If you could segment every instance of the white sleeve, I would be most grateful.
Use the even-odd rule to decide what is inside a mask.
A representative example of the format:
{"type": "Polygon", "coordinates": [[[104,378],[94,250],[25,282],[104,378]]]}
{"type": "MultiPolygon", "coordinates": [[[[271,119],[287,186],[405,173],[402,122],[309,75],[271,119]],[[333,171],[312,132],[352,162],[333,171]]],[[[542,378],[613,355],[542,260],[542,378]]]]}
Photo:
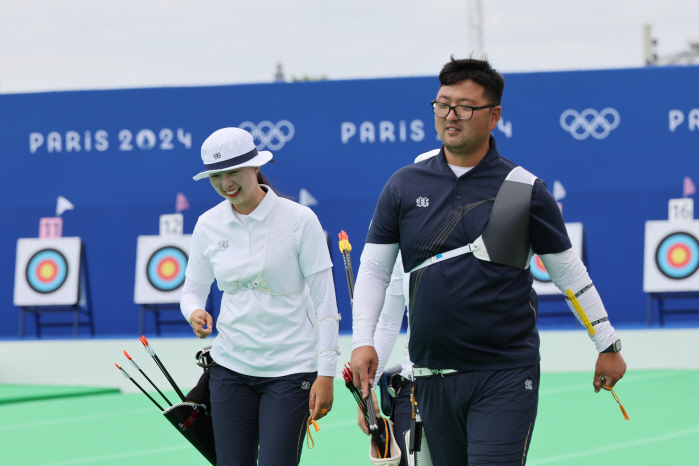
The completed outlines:
{"type": "Polygon", "coordinates": [[[383,372],[392,352],[401,327],[402,319],[405,312],[405,302],[402,296],[386,294],[384,303],[376,330],[374,336],[374,345],[378,355],[378,364],[376,372],[375,385],[378,384],[378,380],[383,372]]]}
{"type": "Polygon", "coordinates": [[[210,242],[207,237],[206,228],[201,226],[199,220],[194,229],[191,240],[188,260],[185,272],[186,277],[193,280],[197,283],[202,284],[212,284],[215,278],[213,267],[206,251],[210,242]]]}
{"type": "Polygon", "coordinates": [[[315,213],[310,208],[303,206],[295,205],[296,213],[294,217],[294,241],[299,261],[299,265],[304,276],[308,276],[332,267],[332,263],[326,237],[322,227],[315,213]]]}
{"type": "Polygon", "coordinates": [[[336,377],[337,358],[339,351],[339,323],[340,317],[337,308],[334,285],[331,267],[311,275],[305,278],[310,290],[316,313],[319,333],[319,348],[320,354],[318,376],[336,377]]]}
{"type": "MultiPolygon", "coordinates": [[[[589,276],[586,267],[572,248],[561,253],[541,255],[541,260],[554,283],[559,289],[566,296],[566,290],[570,289],[575,295],[581,307],[595,330],[595,335],[589,335],[600,353],[618,339],[614,329],[609,321],[608,316],[601,299],[589,276]]],[[[566,297],[566,303],[579,321],[584,326],[582,320],[575,309],[571,301],[566,297]]]]}
{"type": "Polygon", "coordinates": [[[210,290],[210,285],[206,285],[197,283],[186,277],[183,285],[182,294],[180,302],[181,311],[187,321],[194,310],[199,309],[205,310],[206,303],[210,290]]]}
{"type": "Polygon", "coordinates": [[[386,244],[366,243],[360,260],[360,264],[355,287],[353,307],[353,325],[352,350],[361,346],[374,346],[374,334],[384,302],[386,288],[388,287],[391,275],[399,249],[398,243],[386,244]]]}
{"type": "Polygon", "coordinates": [[[374,336],[374,344],[378,357],[378,363],[374,385],[376,386],[381,375],[384,371],[389,358],[390,358],[396,340],[399,333],[406,305],[403,295],[403,273],[401,256],[399,252],[386,293],[384,302],[374,336]]]}

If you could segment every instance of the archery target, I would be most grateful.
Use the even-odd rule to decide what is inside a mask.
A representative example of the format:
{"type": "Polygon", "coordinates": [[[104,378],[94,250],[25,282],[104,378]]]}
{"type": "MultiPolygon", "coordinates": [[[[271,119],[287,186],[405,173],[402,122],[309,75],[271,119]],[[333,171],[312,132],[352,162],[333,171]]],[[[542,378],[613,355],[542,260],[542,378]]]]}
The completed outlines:
{"type": "Polygon", "coordinates": [[[184,283],[187,260],[187,255],[179,248],[172,246],[166,246],[153,253],[148,261],[146,273],[148,280],[153,287],[161,291],[171,291],[179,287],[184,283]]]}
{"type": "Polygon", "coordinates": [[[28,264],[25,270],[27,282],[34,291],[41,293],[52,293],[59,289],[65,282],[68,272],[68,263],[64,256],[58,251],[54,249],[42,249],[33,255],[28,264]]]}
{"type": "Polygon", "coordinates": [[[697,269],[699,265],[699,244],[696,238],[690,234],[686,233],[672,233],[662,240],[656,251],[656,264],[659,270],[667,277],[673,279],[683,279],[692,275],[697,269]]]}
{"type": "MultiPolygon", "coordinates": [[[[556,287],[538,255],[534,254],[530,260],[530,268],[533,278],[533,287],[538,295],[554,295],[561,294],[560,290],[556,287]]],[[[575,222],[565,224],[568,235],[574,251],[579,257],[583,258],[583,223],[575,222]]]]}
{"type": "Polygon", "coordinates": [[[46,239],[26,238],[18,240],[15,276],[15,285],[14,302],[16,306],[55,305],[73,305],[77,303],[79,298],[81,242],[79,237],[46,239]]]}
{"type": "Polygon", "coordinates": [[[539,256],[536,254],[530,259],[530,269],[533,276],[536,281],[546,283],[551,282],[551,278],[539,256]]]}
{"type": "Polygon", "coordinates": [[[134,301],[138,304],[177,303],[181,296],[181,287],[185,280],[185,274],[191,240],[191,235],[172,236],[159,236],[139,236],[137,247],[137,262],[134,301]]]}
{"type": "Polygon", "coordinates": [[[699,291],[699,274],[695,272],[699,269],[699,221],[685,222],[681,223],[665,221],[648,221],[646,225],[644,268],[644,292],[699,291]]]}

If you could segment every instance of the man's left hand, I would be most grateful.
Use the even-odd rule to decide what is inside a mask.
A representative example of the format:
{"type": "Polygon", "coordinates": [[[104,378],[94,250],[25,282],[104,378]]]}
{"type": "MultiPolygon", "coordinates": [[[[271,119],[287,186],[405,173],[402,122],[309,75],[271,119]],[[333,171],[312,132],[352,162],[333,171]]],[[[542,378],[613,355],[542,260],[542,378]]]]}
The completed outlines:
{"type": "Polygon", "coordinates": [[[620,353],[600,353],[596,364],[593,384],[596,394],[605,386],[611,388],[623,377],[626,371],[626,364],[620,353]]]}
{"type": "Polygon", "coordinates": [[[333,400],[333,377],[325,376],[318,376],[312,386],[310,391],[309,400],[309,409],[313,419],[317,421],[328,414],[332,408],[333,400]]]}

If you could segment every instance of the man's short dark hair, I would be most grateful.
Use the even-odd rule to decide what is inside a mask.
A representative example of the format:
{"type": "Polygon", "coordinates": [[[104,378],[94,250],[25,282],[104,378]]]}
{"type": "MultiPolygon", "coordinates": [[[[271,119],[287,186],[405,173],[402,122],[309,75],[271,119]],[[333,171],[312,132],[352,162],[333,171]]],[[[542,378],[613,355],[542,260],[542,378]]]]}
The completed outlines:
{"type": "Polygon", "coordinates": [[[505,83],[502,75],[490,65],[487,59],[481,60],[471,58],[465,59],[455,59],[452,54],[450,61],[444,65],[439,75],[439,80],[442,86],[451,86],[465,80],[470,80],[484,87],[484,96],[489,104],[500,105],[505,83]]]}

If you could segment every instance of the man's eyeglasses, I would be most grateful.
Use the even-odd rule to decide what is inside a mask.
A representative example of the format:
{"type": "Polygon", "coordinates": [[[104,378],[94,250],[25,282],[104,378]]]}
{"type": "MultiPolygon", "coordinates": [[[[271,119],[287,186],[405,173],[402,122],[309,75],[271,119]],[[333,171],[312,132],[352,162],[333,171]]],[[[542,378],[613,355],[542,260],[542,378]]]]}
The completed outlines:
{"type": "Polygon", "coordinates": [[[444,103],[435,100],[431,102],[435,116],[446,118],[451,110],[454,110],[456,117],[460,120],[471,120],[474,111],[482,109],[493,108],[497,105],[489,105],[476,107],[464,105],[450,106],[444,103]]]}

